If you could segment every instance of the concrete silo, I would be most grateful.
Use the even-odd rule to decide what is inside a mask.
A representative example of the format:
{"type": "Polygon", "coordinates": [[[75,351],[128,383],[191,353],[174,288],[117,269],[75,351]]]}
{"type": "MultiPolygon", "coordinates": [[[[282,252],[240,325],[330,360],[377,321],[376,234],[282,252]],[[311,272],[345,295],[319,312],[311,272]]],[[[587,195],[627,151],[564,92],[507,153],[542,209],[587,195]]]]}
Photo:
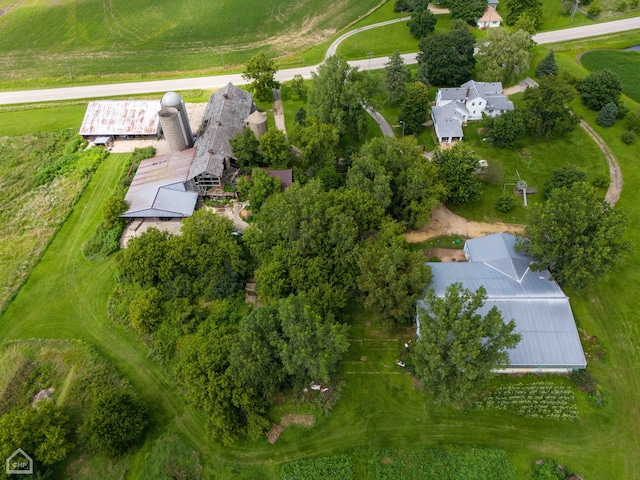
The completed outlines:
{"type": "Polygon", "coordinates": [[[259,137],[267,131],[267,114],[256,110],[247,118],[246,122],[248,126],[253,132],[257,138],[259,137]]]}
{"type": "Polygon", "coordinates": [[[159,114],[161,125],[172,151],[183,150],[193,146],[193,137],[187,113],[186,107],[181,97],[176,92],[168,92],[162,97],[161,104],[162,108],[159,114]]]}

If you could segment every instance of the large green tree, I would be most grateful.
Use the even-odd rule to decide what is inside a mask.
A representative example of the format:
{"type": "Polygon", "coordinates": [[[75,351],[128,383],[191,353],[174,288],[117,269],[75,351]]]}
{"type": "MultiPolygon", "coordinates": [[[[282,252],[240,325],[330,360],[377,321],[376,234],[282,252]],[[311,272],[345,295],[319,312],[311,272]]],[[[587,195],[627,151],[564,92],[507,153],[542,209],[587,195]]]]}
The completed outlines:
{"type": "Polygon", "coordinates": [[[301,153],[301,158],[297,159],[296,164],[313,174],[322,168],[335,166],[338,156],[338,149],[340,137],[339,129],[332,124],[320,123],[314,116],[306,119],[304,125],[296,124],[290,131],[290,136],[291,142],[299,148],[301,153]]]}
{"type": "Polygon", "coordinates": [[[431,279],[430,269],[426,266],[423,253],[410,251],[407,243],[401,234],[402,230],[398,224],[391,222],[386,222],[376,236],[364,242],[359,263],[360,273],[357,284],[359,289],[364,295],[364,303],[365,307],[377,313],[380,318],[391,321],[397,324],[410,324],[415,318],[417,299],[424,291],[431,279]]]}
{"type": "Polygon", "coordinates": [[[504,113],[497,117],[488,117],[485,122],[485,136],[490,139],[492,144],[502,147],[512,147],[522,142],[526,133],[526,127],[525,116],[521,110],[513,110],[504,113]]]}
{"type": "Polygon", "coordinates": [[[545,136],[551,138],[560,136],[574,129],[579,122],[579,117],[568,105],[574,98],[573,88],[563,80],[555,76],[549,76],[541,79],[538,86],[527,88],[523,95],[528,131],[537,136],[545,136]]]}
{"type": "Polygon", "coordinates": [[[481,17],[484,10],[487,6],[487,2],[484,0],[447,0],[446,4],[450,11],[452,19],[459,19],[464,21],[467,23],[475,26],[475,19],[481,17]]]}
{"type": "Polygon", "coordinates": [[[506,24],[512,26],[516,24],[521,16],[521,15],[526,14],[534,23],[536,27],[540,26],[542,19],[542,0],[505,0],[504,5],[507,9],[507,13],[505,19],[506,24]]]}
{"type": "Polygon", "coordinates": [[[424,300],[424,305],[418,307],[418,316],[420,324],[420,336],[412,348],[410,358],[414,366],[416,375],[438,403],[458,405],[468,403],[471,394],[479,389],[493,374],[493,370],[506,366],[508,362],[507,350],[515,347],[520,339],[520,335],[513,333],[516,323],[512,320],[505,322],[499,310],[494,306],[484,315],[478,313],[485,303],[487,298],[486,291],[483,286],[474,292],[464,288],[461,283],[452,283],[446,290],[443,297],[438,297],[432,288],[428,291],[424,300]]]}
{"type": "Polygon", "coordinates": [[[86,430],[90,437],[92,443],[99,449],[111,456],[116,456],[130,451],[142,441],[148,421],[146,407],[130,394],[125,392],[108,392],[98,399],[88,420],[86,430]]]}
{"type": "Polygon", "coordinates": [[[400,53],[396,50],[390,57],[385,66],[385,88],[389,102],[396,103],[404,99],[406,94],[406,84],[410,77],[410,72],[405,65],[400,53]]]}
{"type": "Polygon", "coordinates": [[[408,88],[406,98],[399,115],[399,121],[404,123],[402,131],[406,134],[414,134],[419,132],[428,118],[429,100],[429,90],[422,82],[416,81],[411,84],[408,88]]]}
{"type": "Polygon", "coordinates": [[[475,66],[476,60],[474,56],[475,38],[466,30],[455,30],[447,33],[435,34],[421,40],[419,47],[418,60],[419,66],[425,70],[430,85],[445,86],[458,86],[470,80],[475,66]]]}
{"type": "Polygon", "coordinates": [[[526,240],[521,241],[518,248],[533,257],[538,268],[548,268],[559,283],[580,290],[604,277],[625,259],[630,250],[630,245],[624,238],[627,221],[624,215],[598,196],[597,189],[583,182],[576,182],[569,188],[558,188],[552,191],[547,201],[531,207],[529,222],[525,229],[526,240]]]}
{"type": "Polygon", "coordinates": [[[291,166],[292,158],[291,146],[284,132],[276,128],[269,130],[258,138],[259,146],[259,150],[266,166],[277,169],[285,169],[291,166]]]}
{"type": "Polygon", "coordinates": [[[600,110],[609,103],[613,103],[618,104],[620,95],[622,92],[622,82],[617,74],[610,70],[606,69],[597,71],[591,73],[581,81],[578,87],[582,101],[589,108],[596,111],[600,110]]]}
{"type": "Polygon", "coordinates": [[[259,141],[251,129],[245,128],[243,130],[230,140],[230,143],[236,163],[240,168],[247,169],[256,166],[266,166],[259,150],[259,141]]]}
{"type": "Polygon", "coordinates": [[[460,204],[474,201],[478,199],[481,193],[481,183],[476,174],[478,166],[478,159],[469,145],[464,142],[458,142],[451,148],[437,150],[433,158],[433,163],[438,167],[439,175],[446,188],[445,200],[449,203],[454,204],[460,204]]]}
{"type": "Polygon", "coordinates": [[[372,77],[359,71],[357,67],[350,67],[347,61],[335,56],[331,56],[318,66],[317,72],[312,72],[313,84],[308,95],[308,102],[311,115],[315,116],[320,122],[334,125],[339,131],[341,135],[348,134],[356,139],[360,139],[366,131],[366,113],[363,107],[369,100],[373,92],[372,77]]]}
{"type": "Polygon", "coordinates": [[[438,176],[438,170],[434,164],[425,160],[415,139],[411,137],[399,138],[386,137],[373,139],[363,146],[353,160],[347,176],[347,185],[351,188],[356,188],[373,196],[381,207],[395,219],[412,228],[420,227],[427,222],[432,211],[442,199],[445,192],[443,185],[438,176]]]}
{"type": "MultiPolygon", "coordinates": [[[[233,350],[237,340],[237,330],[233,326],[225,325],[207,324],[205,328],[182,339],[177,350],[176,376],[185,388],[190,403],[204,412],[209,436],[227,445],[242,437],[259,438],[270,424],[265,416],[267,407],[264,396],[259,391],[259,382],[249,381],[251,377],[248,370],[246,377],[238,375],[238,369],[243,366],[237,363],[235,368],[231,367],[231,360],[239,361],[244,357],[233,350]]],[[[254,369],[255,365],[251,364],[247,369],[254,369]]]]}
{"type": "Polygon", "coordinates": [[[494,28],[489,30],[484,41],[479,44],[477,53],[478,63],[478,79],[487,82],[505,82],[513,78],[522,72],[526,72],[529,68],[532,56],[531,49],[534,44],[529,33],[523,30],[518,30],[512,33],[502,28],[494,28]]]}
{"type": "Polygon", "coordinates": [[[432,12],[427,9],[420,9],[413,12],[410,19],[407,23],[411,35],[418,39],[420,39],[434,32],[437,21],[437,17],[432,12]]]}
{"type": "Polygon", "coordinates": [[[292,378],[294,382],[306,384],[310,381],[328,383],[336,372],[343,355],[349,348],[347,337],[348,326],[335,322],[331,316],[324,318],[299,296],[294,296],[281,300],[278,307],[278,316],[283,334],[279,343],[279,354],[284,369],[292,378]]]}
{"type": "Polygon", "coordinates": [[[269,101],[272,97],[272,90],[280,87],[280,83],[274,79],[277,68],[274,61],[261,52],[249,59],[243,71],[242,77],[246,80],[251,82],[250,89],[255,96],[261,101],[269,101]]]}

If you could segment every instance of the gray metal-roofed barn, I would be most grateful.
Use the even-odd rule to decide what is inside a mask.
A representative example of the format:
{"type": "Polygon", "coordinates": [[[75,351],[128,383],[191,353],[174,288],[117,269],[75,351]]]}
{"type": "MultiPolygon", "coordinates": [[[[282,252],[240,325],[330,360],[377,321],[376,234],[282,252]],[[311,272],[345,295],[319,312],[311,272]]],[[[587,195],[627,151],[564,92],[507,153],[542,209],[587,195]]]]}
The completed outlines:
{"type": "Polygon", "coordinates": [[[158,113],[164,134],[172,152],[184,150],[193,146],[193,135],[191,130],[186,108],[183,99],[175,92],[168,92],[162,97],[161,104],[162,108],[158,113]]]}
{"type": "MultiPolygon", "coordinates": [[[[533,372],[560,373],[586,368],[586,360],[568,298],[547,270],[533,271],[530,267],[532,258],[515,251],[516,236],[500,233],[466,241],[464,252],[468,262],[445,263],[429,263],[433,276],[431,287],[439,297],[444,296],[448,285],[460,281],[466,289],[475,291],[481,286],[485,287],[488,296],[486,304],[477,312],[484,315],[494,306],[498,308],[506,322],[513,318],[516,323],[515,332],[521,334],[522,339],[514,349],[508,351],[509,363],[501,372],[506,373],[533,372]]],[[[420,315],[417,319],[418,335],[420,335],[420,315]]],[[[424,308],[426,304],[420,299],[418,306],[424,308]]]]}
{"type": "Polygon", "coordinates": [[[195,145],[196,151],[189,174],[189,189],[197,191],[201,196],[205,196],[210,190],[222,186],[224,170],[229,169],[233,154],[229,141],[245,128],[247,119],[257,108],[253,102],[253,96],[249,93],[236,87],[229,82],[226,86],[211,96],[207,105],[195,145]]]}

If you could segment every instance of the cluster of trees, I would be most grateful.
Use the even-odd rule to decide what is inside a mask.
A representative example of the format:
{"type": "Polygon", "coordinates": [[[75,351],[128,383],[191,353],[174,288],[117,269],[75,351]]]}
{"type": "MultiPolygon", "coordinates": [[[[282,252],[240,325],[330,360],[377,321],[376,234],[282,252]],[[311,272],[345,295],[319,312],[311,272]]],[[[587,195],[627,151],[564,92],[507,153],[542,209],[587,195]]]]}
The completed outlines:
{"type": "Polygon", "coordinates": [[[622,83],[618,75],[610,70],[603,70],[592,72],[579,83],[578,88],[582,101],[588,108],[599,112],[595,122],[602,127],[609,127],[614,125],[616,120],[622,118],[627,114],[628,110],[620,101],[620,96],[622,92],[622,83]]]}

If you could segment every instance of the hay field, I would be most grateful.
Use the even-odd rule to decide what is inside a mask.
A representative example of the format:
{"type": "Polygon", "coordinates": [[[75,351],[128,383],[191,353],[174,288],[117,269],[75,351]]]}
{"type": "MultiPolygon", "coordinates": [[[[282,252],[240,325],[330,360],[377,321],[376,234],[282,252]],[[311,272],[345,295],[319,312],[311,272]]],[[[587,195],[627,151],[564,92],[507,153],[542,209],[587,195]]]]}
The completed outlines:
{"type": "Polygon", "coordinates": [[[157,0],[150,2],[135,0],[28,0],[20,2],[13,0],[0,0],[0,83],[9,86],[43,78],[59,78],[59,82],[70,82],[71,78],[131,74],[144,76],[158,72],[168,73],[208,71],[216,67],[242,64],[250,55],[265,49],[270,55],[279,56],[302,50],[323,41],[379,4],[380,0],[201,0],[157,0]]]}

